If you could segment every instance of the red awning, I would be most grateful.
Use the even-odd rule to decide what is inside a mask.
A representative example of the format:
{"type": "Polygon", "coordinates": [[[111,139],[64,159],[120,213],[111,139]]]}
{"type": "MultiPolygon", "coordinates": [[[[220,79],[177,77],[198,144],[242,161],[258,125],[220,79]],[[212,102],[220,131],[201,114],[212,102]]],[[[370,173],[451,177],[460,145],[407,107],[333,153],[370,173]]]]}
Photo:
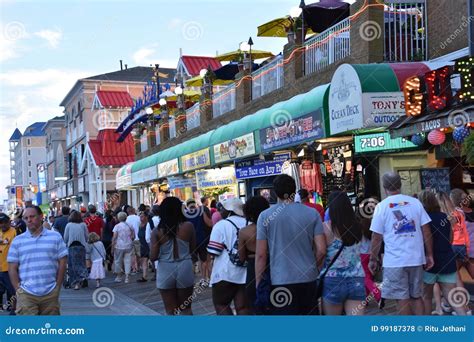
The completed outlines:
{"type": "Polygon", "coordinates": [[[122,166],[135,160],[135,150],[133,137],[129,134],[123,142],[119,143],[117,140],[120,134],[116,133],[114,129],[104,129],[99,132],[98,139],[90,140],[88,144],[94,158],[94,160],[97,166],[122,166]]]}
{"type": "Polygon", "coordinates": [[[181,59],[190,75],[194,77],[198,75],[202,69],[206,69],[210,66],[212,70],[218,69],[222,66],[220,61],[213,57],[195,56],[182,56],[181,59]]]}
{"type": "Polygon", "coordinates": [[[106,91],[100,90],[96,93],[102,106],[105,107],[133,107],[133,101],[129,93],[125,91],[106,91]]]}

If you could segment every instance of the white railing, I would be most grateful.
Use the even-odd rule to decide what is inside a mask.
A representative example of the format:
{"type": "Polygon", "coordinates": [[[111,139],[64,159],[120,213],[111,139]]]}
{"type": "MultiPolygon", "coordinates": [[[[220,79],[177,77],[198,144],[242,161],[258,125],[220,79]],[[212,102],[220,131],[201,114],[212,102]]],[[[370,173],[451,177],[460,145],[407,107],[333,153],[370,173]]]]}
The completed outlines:
{"type": "Polygon", "coordinates": [[[305,43],[305,74],[307,75],[318,71],[350,55],[350,19],[348,18],[309,39],[305,43]]]}
{"type": "Polygon", "coordinates": [[[188,131],[192,129],[196,128],[200,126],[200,103],[198,102],[193,106],[187,109],[186,112],[186,128],[188,131]]]}
{"type": "Polygon", "coordinates": [[[160,132],[160,126],[158,125],[156,125],[155,130],[155,143],[157,146],[160,145],[161,141],[160,132]]]}
{"type": "Polygon", "coordinates": [[[169,133],[170,139],[176,138],[176,121],[174,117],[170,117],[169,120],[169,133]]]}
{"type": "Polygon", "coordinates": [[[255,99],[260,97],[282,87],[284,82],[283,59],[282,55],[277,57],[266,65],[257,70],[252,73],[252,98],[255,99]]]}
{"type": "Polygon", "coordinates": [[[236,100],[235,83],[231,84],[222,90],[212,95],[213,116],[214,118],[222,115],[236,108],[236,100]]]}
{"type": "MultiPolygon", "coordinates": [[[[385,1],[384,12],[384,33],[385,37],[384,44],[384,60],[392,62],[419,61],[426,60],[427,41],[426,38],[426,20],[427,18],[425,1],[421,0],[389,0],[385,1]]],[[[443,23],[437,23],[439,26],[443,23]]]]}
{"type": "Polygon", "coordinates": [[[84,134],[84,121],[80,122],[79,126],[79,130],[78,137],[82,137],[84,134]]]}

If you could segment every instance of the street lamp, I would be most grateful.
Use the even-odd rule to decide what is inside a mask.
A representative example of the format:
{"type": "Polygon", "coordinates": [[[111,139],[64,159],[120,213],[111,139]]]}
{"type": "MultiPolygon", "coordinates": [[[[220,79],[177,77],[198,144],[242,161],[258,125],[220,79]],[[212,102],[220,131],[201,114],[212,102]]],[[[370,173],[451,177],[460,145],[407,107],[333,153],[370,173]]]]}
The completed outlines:
{"type": "Polygon", "coordinates": [[[167,102],[166,99],[162,98],[159,100],[159,105],[162,107],[166,106],[167,102]]]}
{"type": "Polygon", "coordinates": [[[146,114],[150,115],[153,114],[153,110],[152,107],[146,107],[145,112],[146,110],[146,114]]]}

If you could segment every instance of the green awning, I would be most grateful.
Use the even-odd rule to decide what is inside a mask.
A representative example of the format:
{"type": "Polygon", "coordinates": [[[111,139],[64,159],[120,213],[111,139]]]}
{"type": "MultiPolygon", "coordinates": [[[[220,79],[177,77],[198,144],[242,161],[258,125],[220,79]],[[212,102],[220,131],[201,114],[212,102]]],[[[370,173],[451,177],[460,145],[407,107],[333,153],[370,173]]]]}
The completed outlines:
{"type": "Polygon", "coordinates": [[[363,93],[376,92],[399,92],[400,90],[397,78],[395,73],[393,69],[387,64],[352,64],[351,66],[355,69],[359,77],[361,84],[363,93]]]}
{"type": "MultiPolygon", "coordinates": [[[[187,141],[154,154],[134,163],[132,167],[132,172],[137,172],[141,170],[197,151],[241,136],[250,133],[255,132],[268,127],[272,125],[272,121],[279,111],[288,112],[292,118],[296,118],[314,111],[318,109],[324,108],[324,96],[330,85],[328,84],[317,87],[306,93],[297,95],[286,101],[279,102],[268,108],[262,109],[253,114],[249,115],[201,135],[187,141]]],[[[211,154],[213,153],[211,148],[211,154]]]]}
{"type": "Polygon", "coordinates": [[[210,140],[210,146],[212,146],[241,136],[253,132],[266,128],[272,125],[272,119],[274,120],[279,111],[283,113],[288,112],[292,118],[296,118],[324,107],[323,105],[324,95],[330,85],[328,84],[317,87],[306,93],[297,95],[286,101],[279,102],[268,108],[262,109],[251,115],[249,115],[216,129],[210,140]]]}
{"type": "Polygon", "coordinates": [[[137,172],[143,169],[157,165],[160,163],[174,159],[182,156],[202,149],[210,146],[209,143],[210,138],[214,130],[208,132],[187,141],[151,155],[134,163],[132,167],[132,172],[137,172]]]}

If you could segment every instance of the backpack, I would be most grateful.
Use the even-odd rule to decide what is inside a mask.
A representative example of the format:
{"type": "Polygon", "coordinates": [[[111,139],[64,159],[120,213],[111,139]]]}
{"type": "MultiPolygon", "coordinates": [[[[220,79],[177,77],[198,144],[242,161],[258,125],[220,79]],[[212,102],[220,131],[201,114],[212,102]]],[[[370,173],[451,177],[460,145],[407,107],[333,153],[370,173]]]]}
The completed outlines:
{"type": "Polygon", "coordinates": [[[240,229],[230,220],[229,219],[225,219],[225,221],[227,221],[231,223],[236,229],[236,234],[237,238],[233,246],[230,250],[225,246],[226,251],[227,251],[229,256],[230,262],[236,266],[242,267],[246,267],[247,265],[247,261],[242,262],[240,259],[238,251],[239,239],[239,233],[240,229]]]}

